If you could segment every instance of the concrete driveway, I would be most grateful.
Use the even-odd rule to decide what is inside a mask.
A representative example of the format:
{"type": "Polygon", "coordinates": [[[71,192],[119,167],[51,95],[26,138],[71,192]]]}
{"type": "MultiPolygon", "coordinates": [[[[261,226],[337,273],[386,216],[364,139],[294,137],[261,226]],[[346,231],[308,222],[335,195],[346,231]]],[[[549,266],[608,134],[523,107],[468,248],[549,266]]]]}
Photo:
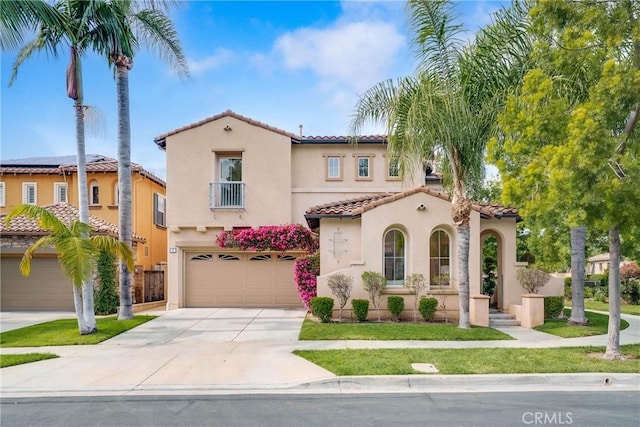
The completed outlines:
{"type": "Polygon", "coordinates": [[[313,381],[333,377],[331,373],[290,353],[295,348],[299,331],[305,316],[304,310],[211,308],[213,309],[180,309],[164,312],[160,317],[98,345],[33,348],[2,349],[2,354],[49,351],[62,357],[31,364],[21,365],[2,369],[1,397],[62,394],[66,395],[152,393],[183,391],[197,392],[213,388],[253,389],[283,387],[296,383],[313,381]]]}

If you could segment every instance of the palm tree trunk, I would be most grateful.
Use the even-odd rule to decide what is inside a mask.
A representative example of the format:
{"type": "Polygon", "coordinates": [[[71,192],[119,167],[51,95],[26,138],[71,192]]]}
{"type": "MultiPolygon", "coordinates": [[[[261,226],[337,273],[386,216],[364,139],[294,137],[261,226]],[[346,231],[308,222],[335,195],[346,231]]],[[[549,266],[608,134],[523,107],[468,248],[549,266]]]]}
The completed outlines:
{"type": "Polygon", "coordinates": [[[609,250],[610,254],[609,277],[609,311],[608,334],[608,339],[604,358],[611,360],[623,360],[624,357],[620,349],[620,241],[619,228],[616,225],[609,230],[609,250]]]}
{"type": "MultiPolygon", "coordinates": [[[[118,173],[119,199],[119,239],[131,247],[132,243],[132,192],[130,152],[131,146],[129,100],[128,74],[131,64],[128,58],[119,58],[116,64],[116,78],[118,121],[118,173]]],[[[124,262],[120,262],[120,302],[119,319],[133,319],[132,294],[132,274],[124,262]]]]}
{"type": "Polygon", "coordinates": [[[567,322],[570,325],[578,325],[583,326],[588,324],[588,320],[585,315],[584,304],[584,289],[585,267],[585,253],[586,227],[581,226],[579,227],[574,227],[570,229],[571,237],[571,278],[572,304],[571,315],[567,322]]]}
{"type": "MultiPolygon", "coordinates": [[[[76,138],[78,186],[79,210],[79,221],[89,225],[88,191],[86,165],[84,111],[81,61],[76,48],[72,47],[69,67],[67,72],[68,96],[74,99],[74,105],[76,121],[76,138]]],[[[76,300],[76,295],[77,291],[74,285],[74,304],[78,319],[83,318],[81,323],[79,319],[79,326],[81,334],[89,334],[95,332],[97,329],[94,311],[93,284],[91,280],[82,284],[82,296],[78,295],[81,301],[76,300]]]]}
{"type": "Polygon", "coordinates": [[[471,204],[467,197],[461,181],[457,178],[456,168],[454,166],[454,185],[452,201],[452,216],[457,229],[457,275],[459,298],[459,328],[470,328],[469,302],[470,298],[469,271],[470,221],[471,204]]]}
{"type": "Polygon", "coordinates": [[[88,330],[83,314],[83,301],[80,288],[75,285],[72,285],[73,289],[74,306],[76,314],[78,325],[79,331],[81,335],[86,335],[88,330]]]}

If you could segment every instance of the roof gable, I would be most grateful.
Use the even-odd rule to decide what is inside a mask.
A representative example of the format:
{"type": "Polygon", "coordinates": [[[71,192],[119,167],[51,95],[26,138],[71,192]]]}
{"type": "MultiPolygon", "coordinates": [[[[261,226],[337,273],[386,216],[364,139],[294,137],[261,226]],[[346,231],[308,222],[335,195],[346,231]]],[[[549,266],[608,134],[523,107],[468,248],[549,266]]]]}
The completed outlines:
{"type": "MultiPolygon", "coordinates": [[[[393,193],[384,193],[367,195],[352,199],[319,205],[309,208],[304,215],[308,223],[311,228],[317,228],[320,218],[331,217],[360,217],[363,213],[375,208],[418,193],[423,193],[446,201],[451,203],[451,197],[444,193],[424,186],[420,186],[403,192],[393,193]]],[[[483,218],[497,218],[510,217],[520,219],[516,208],[511,207],[506,207],[501,205],[484,202],[472,202],[472,209],[480,213],[483,218]]]]}
{"type": "Polygon", "coordinates": [[[244,122],[248,124],[268,130],[291,138],[295,138],[294,134],[270,125],[236,113],[231,110],[226,110],[225,112],[215,115],[165,133],[154,138],[154,142],[162,149],[165,149],[166,145],[166,138],[171,136],[209,123],[226,117],[231,117],[244,122]]]}

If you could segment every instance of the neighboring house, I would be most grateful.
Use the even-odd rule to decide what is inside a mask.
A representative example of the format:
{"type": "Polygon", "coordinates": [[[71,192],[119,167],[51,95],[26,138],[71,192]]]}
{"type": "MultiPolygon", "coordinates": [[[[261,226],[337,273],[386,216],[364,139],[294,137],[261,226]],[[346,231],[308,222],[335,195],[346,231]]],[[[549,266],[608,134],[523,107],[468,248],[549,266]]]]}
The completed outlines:
{"type": "MultiPolygon", "coordinates": [[[[22,216],[14,218],[8,227],[4,224],[5,214],[0,214],[0,248],[1,252],[0,289],[0,306],[2,310],[74,310],[71,280],[62,273],[54,248],[48,247],[37,250],[31,264],[31,273],[28,277],[21,274],[19,267],[24,251],[32,244],[49,232],[40,228],[37,221],[22,216]]],[[[68,224],[79,218],[78,211],[75,207],[66,203],[44,206],[48,210],[62,221],[68,224]]],[[[94,233],[118,237],[118,227],[91,214],[90,219],[90,225],[94,233]]],[[[133,242],[134,250],[137,245],[146,243],[144,239],[137,235],[133,235],[133,242]]]]}
{"type": "MultiPolygon", "coordinates": [[[[424,171],[414,171],[414,182],[407,184],[400,179],[396,161],[387,157],[387,145],[383,136],[364,136],[353,145],[347,137],[305,137],[287,132],[232,112],[226,112],[180,128],[157,137],[154,142],[167,154],[167,217],[169,256],[169,278],[168,307],[301,307],[293,277],[293,261],[299,253],[260,253],[224,250],[216,246],[216,237],[220,232],[249,227],[295,223],[305,224],[305,212],[310,206],[350,198],[387,192],[399,192],[425,183],[424,171]]],[[[431,175],[429,185],[440,186],[440,180],[431,175]]]]}
{"type": "MultiPolygon", "coordinates": [[[[585,270],[586,274],[593,275],[599,275],[606,274],[609,268],[610,264],[610,253],[601,253],[588,258],[587,259],[585,265],[585,270]]],[[[620,263],[621,267],[626,261],[621,258],[620,263]]]]}
{"type": "MultiPolygon", "coordinates": [[[[0,161],[0,215],[9,212],[16,206],[23,203],[41,205],[68,203],[77,207],[78,201],[76,155],[66,156],[31,158],[0,161]]],[[[143,238],[144,242],[139,242],[135,251],[136,276],[134,286],[134,298],[137,303],[151,300],[144,295],[150,293],[145,289],[145,282],[153,282],[156,287],[157,274],[143,272],[154,270],[167,261],[167,238],[165,218],[165,182],[144,169],[139,165],[132,163],[132,232],[143,238]]],[[[102,155],[88,154],[87,159],[87,179],[90,214],[112,224],[118,224],[118,193],[117,160],[102,155]]]]}

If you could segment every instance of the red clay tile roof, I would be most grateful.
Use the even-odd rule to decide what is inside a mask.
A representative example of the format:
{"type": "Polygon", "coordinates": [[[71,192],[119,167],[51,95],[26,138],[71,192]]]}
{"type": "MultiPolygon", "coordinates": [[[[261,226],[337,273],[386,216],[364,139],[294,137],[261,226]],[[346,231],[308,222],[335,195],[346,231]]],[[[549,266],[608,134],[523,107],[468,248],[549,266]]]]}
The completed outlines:
{"type": "Polygon", "coordinates": [[[158,136],[153,140],[160,148],[164,149],[166,138],[181,132],[198,127],[221,118],[230,117],[246,122],[246,123],[272,131],[288,137],[295,138],[294,134],[253,119],[236,113],[230,110],[226,110],[225,112],[203,119],[199,121],[173,130],[158,136]]]}
{"type": "MultiPolygon", "coordinates": [[[[337,216],[335,217],[346,216],[356,217],[367,211],[382,205],[386,204],[420,192],[451,202],[451,197],[444,193],[427,187],[421,186],[403,192],[393,193],[386,193],[367,195],[352,199],[319,205],[309,208],[304,215],[311,228],[317,228],[319,218],[337,216]]],[[[472,208],[480,213],[483,217],[488,218],[512,217],[519,218],[516,208],[503,206],[484,202],[472,202],[472,208]]]]}
{"type": "MultiPolygon", "coordinates": [[[[6,214],[0,215],[0,235],[4,236],[17,235],[45,235],[50,233],[41,228],[36,220],[21,216],[14,218],[10,223],[9,227],[6,227],[4,221],[6,214]]],[[[66,223],[79,219],[79,211],[75,206],[65,203],[42,206],[62,221],[66,223]]],[[[90,215],[89,221],[92,231],[97,234],[104,234],[118,237],[119,231],[117,226],[93,215],[90,215]]],[[[137,235],[132,235],[134,241],[143,243],[147,240],[137,235]]]]}
{"type": "MultiPolygon", "coordinates": [[[[57,158],[42,158],[42,164],[38,164],[33,162],[28,162],[33,159],[23,159],[25,164],[20,164],[20,159],[8,161],[7,164],[0,163],[0,175],[5,174],[57,174],[61,175],[63,172],[74,173],[78,170],[74,159],[72,163],[68,162],[69,159],[75,158],[75,156],[62,156],[57,158]],[[51,162],[59,158],[64,163],[56,164],[51,162]]],[[[87,164],[87,172],[93,173],[106,172],[118,173],[118,163],[116,159],[98,155],[88,155],[87,164]]],[[[166,183],[162,179],[147,171],[141,166],[132,162],[131,167],[132,173],[137,173],[157,183],[163,187],[166,187],[166,183]]]]}
{"type": "Polygon", "coordinates": [[[162,134],[154,138],[154,142],[163,150],[166,146],[166,138],[184,131],[192,129],[225,117],[232,117],[250,124],[291,138],[293,143],[302,144],[320,144],[343,143],[355,142],[362,143],[386,143],[386,135],[371,135],[359,136],[355,138],[351,136],[299,136],[281,129],[253,119],[236,113],[230,110],[226,110],[225,112],[212,116],[162,134]]]}
{"type": "Polygon", "coordinates": [[[386,135],[363,135],[358,137],[350,136],[304,136],[295,138],[294,142],[301,144],[320,144],[343,143],[386,143],[386,135]]]}

